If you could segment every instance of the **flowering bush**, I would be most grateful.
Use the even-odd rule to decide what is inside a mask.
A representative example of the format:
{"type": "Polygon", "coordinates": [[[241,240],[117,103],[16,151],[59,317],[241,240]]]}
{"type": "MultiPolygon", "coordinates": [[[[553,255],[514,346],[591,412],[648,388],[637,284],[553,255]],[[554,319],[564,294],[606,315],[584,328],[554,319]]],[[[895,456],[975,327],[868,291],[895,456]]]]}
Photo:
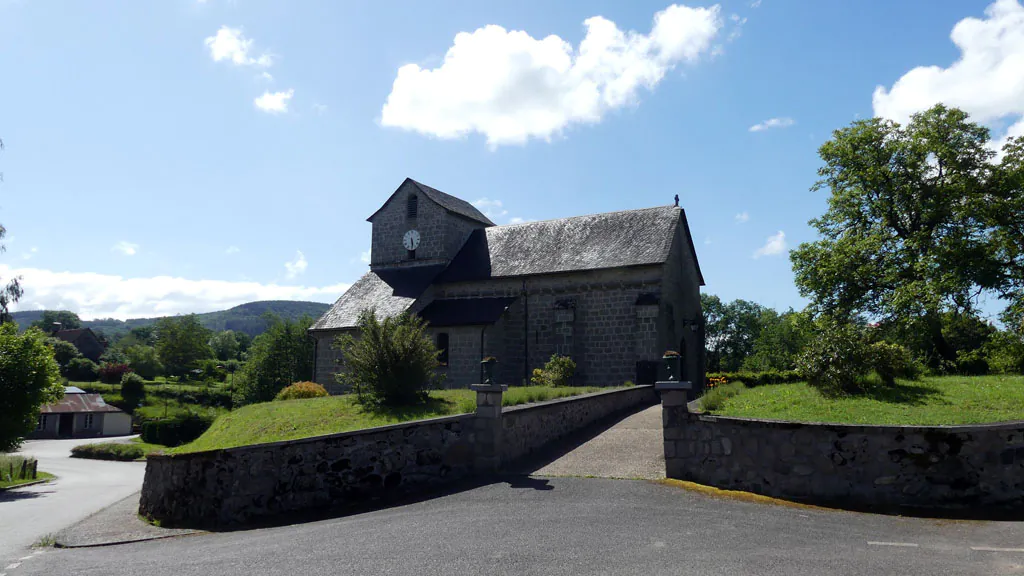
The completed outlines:
{"type": "Polygon", "coordinates": [[[323,386],[308,381],[298,382],[286,387],[279,392],[273,400],[277,401],[316,398],[321,397],[325,397],[329,395],[323,386]]]}
{"type": "Polygon", "coordinates": [[[543,369],[534,369],[531,379],[532,385],[540,385],[556,387],[564,386],[568,385],[576,369],[576,364],[570,357],[554,354],[546,364],[543,369]]]}
{"type": "Polygon", "coordinates": [[[132,372],[132,369],[126,363],[104,363],[99,367],[98,371],[101,382],[109,384],[119,384],[126,373],[132,372]]]}

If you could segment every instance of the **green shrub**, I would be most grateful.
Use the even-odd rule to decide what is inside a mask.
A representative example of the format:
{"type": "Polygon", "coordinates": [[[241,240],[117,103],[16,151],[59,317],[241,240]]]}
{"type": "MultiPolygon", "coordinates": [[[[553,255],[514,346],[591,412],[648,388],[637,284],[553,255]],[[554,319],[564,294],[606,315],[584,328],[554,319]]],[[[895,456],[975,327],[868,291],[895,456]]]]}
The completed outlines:
{"type": "Polygon", "coordinates": [[[196,362],[192,372],[189,373],[189,380],[225,382],[228,373],[221,361],[210,359],[196,362]]]}
{"type": "Polygon", "coordinates": [[[142,376],[131,372],[123,373],[121,381],[120,392],[126,406],[130,406],[131,410],[127,410],[130,414],[135,408],[143,403],[146,393],[145,386],[145,382],[142,376]]]}
{"type": "Polygon", "coordinates": [[[902,346],[888,342],[881,341],[870,344],[869,355],[870,367],[875,371],[885,385],[895,385],[895,378],[908,379],[916,379],[920,376],[922,369],[914,360],[908,350],[902,346]]]}
{"type": "Polygon", "coordinates": [[[213,423],[214,419],[190,412],[173,418],[146,421],[142,425],[141,437],[144,442],[152,444],[158,444],[170,447],[177,446],[193,441],[205,432],[213,423]]]}
{"type": "Polygon", "coordinates": [[[531,383],[535,385],[541,385],[555,387],[560,387],[568,385],[571,381],[576,369],[576,364],[570,357],[553,354],[543,369],[534,369],[531,379],[531,383]]]}
{"type": "Polygon", "coordinates": [[[961,350],[957,352],[956,365],[955,369],[958,374],[967,375],[984,375],[989,373],[989,365],[988,360],[983,349],[976,349],[974,350],[961,350]]]}
{"type": "Polygon", "coordinates": [[[63,376],[67,376],[67,369],[70,362],[75,359],[83,357],[78,349],[72,343],[56,338],[48,338],[47,343],[53,350],[55,359],[59,366],[63,376]]]}
{"type": "Polygon", "coordinates": [[[1002,331],[993,335],[983,349],[988,359],[990,372],[1001,374],[1024,374],[1024,338],[1007,331],[1002,331]]]}
{"type": "Polygon", "coordinates": [[[316,398],[329,396],[328,392],[321,385],[309,381],[305,382],[297,382],[285,388],[275,397],[275,401],[291,400],[316,398]]]}
{"type": "Polygon", "coordinates": [[[852,323],[823,318],[817,322],[815,337],[811,339],[798,361],[798,368],[810,385],[826,395],[837,395],[861,392],[864,390],[865,378],[870,370],[870,348],[863,330],[852,323]]]}
{"type": "Polygon", "coordinates": [[[70,360],[65,370],[66,376],[69,380],[83,382],[93,382],[99,379],[99,368],[96,363],[86,358],[76,358],[70,360]]]}
{"type": "Polygon", "coordinates": [[[61,381],[59,367],[53,356],[53,350],[46,343],[46,336],[38,329],[30,329],[19,335],[17,325],[11,321],[0,325],[0,453],[18,448],[22,437],[36,428],[41,405],[58,401],[62,398],[64,391],[61,381]]]}
{"type": "Polygon", "coordinates": [[[737,381],[716,386],[708,389],[701,398],[700,406],[702,410],[712,412],[721,409],[727,400],[739,394],[747,388],[743,382],[737,381]]]}
{"type": "Polygon", "coordinates": [[[146,450],[140,445],[133,443],[118,443],[109,442],[105,443],[100,443],[80,445],[72,448],[70,457],[92,459],[122,461],[132,461],[137,460],[146,456],[146,450]]]}
{"type": "Polygon", "coordinates": [[[710,383],[712,379],[719,380],[724,379],[725,383],[738,382],[742,382],[749,387],[755,387],[765,385],[790,383],[802,381],[806,378],[797,370],[778,371],[774,370],[760,372],[728,372],[710,373],[706,374],[706,383],[710,383]]]}
{"type": "Polygon", "coordinates": [[[336,341],[336,345],[342,352],[345,370],[338,375],[339,382],[352,387],[361,403],[394,406],[420,404],[427,400],[426,390],[437,387],[439,380],[436,370],[439,366],[438,356],[439,352],[425,330],[426,323],[416,315],[404,314],[379,320],[372,309],[361,314],[358,323],[360,338],[345,334],[336,341]]]}

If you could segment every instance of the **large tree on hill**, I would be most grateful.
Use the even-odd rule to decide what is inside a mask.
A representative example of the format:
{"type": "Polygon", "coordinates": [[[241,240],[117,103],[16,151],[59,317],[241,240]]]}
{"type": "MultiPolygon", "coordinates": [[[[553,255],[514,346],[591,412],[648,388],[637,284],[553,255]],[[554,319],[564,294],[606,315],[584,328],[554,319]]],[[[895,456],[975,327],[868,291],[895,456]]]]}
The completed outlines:
{"type": "Polygon", "coordinates": [[[970,312],[980,291],[1004,288],[1011,284],[998,255],[993,208],[1008,202],[1002,164],[993,163],[994,152],[989,148],[989,130],[969,121],[966,113],[939,105],[914,116],[906,126],[878,118],[858,121],[833,133],[833,138],[818,149],[824,164],[819,170],[820,179],[811,190],[829,190],[828,209],[822,217],[809,221],[823,237],[818,241],[802,244],[790,254],[798,287],[817,310],[842,316],[864,314],[887,321],[921,320],[938,358],[955,362],[955,351],[943,333],[942,312],[970,312]]]}
{"type": "Polygon", "coordinates": [[[1000,281],[999,290],[1001,297],[1010,302],[1001,319],[1005,325],[1020,336],[1024,337],[1024,137],[1009,140],[1003,149],[1003,158],[999,166],[998,200],[987,205],[993,226],[997,258],[1002,267],[1004,274],[1000,281]]]}
{"type": "Polygon", "coordinates": [[[265,317],[269,325],[267,330],[252,341],[247,360],[236,378],[236,404],[249,404],[273,400],[279,391],[295,382],[312,380],[315,349],[313,339],[306,333],[314,321],[306,315],[297,320],[283,320],[271,314],[265,317]]]}
{"type": "Polygon", "coordinates": [[[194,314],[185,316],[160,318],[155,325],[156,344],[155,348],[168,374],[176,376],[184,375],[189,370],[194,368],[198,360],[213,358],[213,351],[208,343],[212,332],[203,326],[194,314]]]}
{"type": "Polygon", "coordinates": [[[45,332],[51,332],[58,322],[63,330],[82,328],[82,322],[78,315],[71,311],[59,310],[44,310],[39,320],[30,325],[39,328],[45,332]]]}
{"type": "Polygon", "coordinates": [[[767,309],[756,303],[739,299],[726,303],[717,296],[708,294],[701,294],[701,302],[705,324],[706,368],[708,372],[727,371],[735,371],[740,369],[745,359],[753,352],[754,344],[763,326],[763,315],[767,309]]]}

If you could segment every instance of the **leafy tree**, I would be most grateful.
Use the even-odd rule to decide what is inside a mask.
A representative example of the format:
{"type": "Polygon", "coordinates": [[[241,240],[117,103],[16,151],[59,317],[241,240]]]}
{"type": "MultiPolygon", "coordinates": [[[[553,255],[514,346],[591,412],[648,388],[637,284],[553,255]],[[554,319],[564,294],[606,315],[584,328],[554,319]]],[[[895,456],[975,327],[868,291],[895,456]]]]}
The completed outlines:
{"type": "Polygon", "coordinates": [[[313,340],[308,336],[307,331],[314,321],[307,316],[296,320],[282,320],[275,317],[266,331],[254,340],[246,362],[239,373],[235,375],[237,403],[244,404],[271,401],[285,387],[295,382],[312,380],[313,373],[314,347],[313,340]]]}
{"type": "Polygon", "coordinates": [[[828,209],[822,217],[810,221],[823,239],[801,245],[790,254],[801,295],[811,298],[815,309],[845,317],[861,313],[892,321],[905,321],[919,316],[939,358],[953,363],[957,353],[942,330],[942,312],[972,310],[972,299],[979,289],[991,289],[1007,283],[992,244],[991,202],[1001,194],[1000,178],[992,176],[999,167],[990,163],[995,153],[988,148],[989,130],[968,121],[966,113],[939,105],[914,116],[907,126],[880,119],[861,120],[834,132],[833,138],[818,149],[824,164],[819,170],[820,179],[811,190],[829,189],[828,209]]]}
{"type": "Polygon", "coordinates": [[[213,352],[208,343],[210,339],[210,331],[201,324],[195,314],[185,316],[160,318],[155,325],[154,332],[156,339],[156,350],[168,374],[175,376],[185,375],[200,360],[213,357],[213,352]]]}
{"type": "Polygon", "coordinates": [[[753,302],[738,300],[725,304],[715,295],[701,294],[701,300],[705,325],[706,365],[709,372],[730,371],[739,370],[746,358],[752,354],[755,341],[761,331],[763,322],[762,315],[769,310],[753,302]]]}
{"type": "Polygon", "coordinates": [[[132,369],[136,373],[146,380],[153,380],[163,372],[164,368],[155,347],[142,345],[134,345],[125,349],[125,354],[128,360],[128,364],[132,369]]]}
{"type": "Polygon", "coordinates": [[[99,377],[99,366],[88,358],[80,357],[70,361],[66,369],[66,375],[68,379],[72,381],[89,382],[95,382],[99,377]]]}
{"type": "Polygon", "coordinates": [[[54,328],[54,323],[59,323],[64,330],[78,329],[82,328],[82,322],[77,314],[73,312],[64,310],[54,311],[56,310],[44,310],[39,320],[30,325],[36,327],[47,333],[51,332],[54,328]]]}
{"type": "Polygon", "coordinates": [[[0,415],[0,452],[13,450],[18,447],[23,436],[35,429],[41,405],[59,401],[63,395],[59,369],[52,350],[47,344],[45,334],[32,328],[20,336],[15,323],[5,323],[0,326],[0,415]]]}
{"type": "Polygon", "coordinates": [[[996,197],[987,206],[999,269],[1003,274],[997,286],[999,296],[1010,303],[1000,318],[1007,329],[1024,338],[1024,137],[1010,139],[1003,149],[1003,156],[997,175],[996,197]]]}
{"type": "Polygon", "coordinates": [[[254,339],[248,333],[240,331],[233,331],[238,345],[238,353],[237,358],[241,360],[244,359],[254,339]]]}
{"type": "Polygon", "coordinates": [[[141,375],[131,372],[123,373],[120,383],[120,391],[126,407],[131,408],[127,410],[130,414],[136,408],[142,405],[146,395],[144,379],[141,375]]]}
{"type": "Polygon", "coordinates": [[[337,377],[340,383],[351,386],[362,403],[370,405],[403,406],[425,402],[427,398],[426,390],[436,387],[440,378],[436,371],[439,352],[426,332],[426,324],[420,317],[408,313],[380,320],[373,309],[362,312],[358,320],[359,335],[344,334],[335,341],[335,347],[342,351],[344,369],[337,377]]]}
{"type": "Polygon", "coordinates": [[[71,361],[82,356],[78,349],[71,343],[55,338],[48,338],[47,343],[53,350],[55,359],[59,365],[62,375],[67,375],[67,367],[71,361]]]}
{"type": "Polygon", "coordinates": [[[790,310],[780,315],[776,314],[774,310],[766,309],[761,316],[761,330],[754,342],[752,354],[743,361],[743,369],[752,371],[789,370],[795,369],[799,356],[810,340],[812,320],[809,314],[790,310]]]}
{"type": "Polygon", "coordinates": [[[239,345],[236,333],[230,330],[226,330],[218,333],[213,336],[210,341],[210,345],[213,350],[215,355],[218,360],[225,361],[238,358],[239,350],[239,345]]]}

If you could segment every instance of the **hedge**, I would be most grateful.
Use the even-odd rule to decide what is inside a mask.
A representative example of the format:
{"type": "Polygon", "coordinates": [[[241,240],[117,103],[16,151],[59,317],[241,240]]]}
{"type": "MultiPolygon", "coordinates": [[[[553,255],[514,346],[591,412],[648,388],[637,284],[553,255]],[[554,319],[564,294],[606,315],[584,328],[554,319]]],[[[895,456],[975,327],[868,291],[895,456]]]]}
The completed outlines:
{"type": "Polygon", "coordinates": [[[707,382],[711,382],[713,378],[720,383],[742,382],[749,387],[754,387],[764,385],[789,383],[802,381],[806,380],[797,370],[784,371],[748,372],[730,372],[710,373],[706,374],[707,382]]]}
{"type": "Polygon", "coordinates": [[[172,447],[188,443],[202,435],[213,424],[213,419],[193,413],[189,413],[178,417],[165,419],[145,421],[142,425],[141,436],[144,442],[172,447]]]}
{"type": "Polygon", "coordinates": [[[108,442],[106,443],[100,443],[81,445],[72,448],[71,453],[71,457],[79,458],[122,461],[134,461],[142,458],[146,456],[146,451],[143,446],[133,443],[118,443],[108,442]]]}

